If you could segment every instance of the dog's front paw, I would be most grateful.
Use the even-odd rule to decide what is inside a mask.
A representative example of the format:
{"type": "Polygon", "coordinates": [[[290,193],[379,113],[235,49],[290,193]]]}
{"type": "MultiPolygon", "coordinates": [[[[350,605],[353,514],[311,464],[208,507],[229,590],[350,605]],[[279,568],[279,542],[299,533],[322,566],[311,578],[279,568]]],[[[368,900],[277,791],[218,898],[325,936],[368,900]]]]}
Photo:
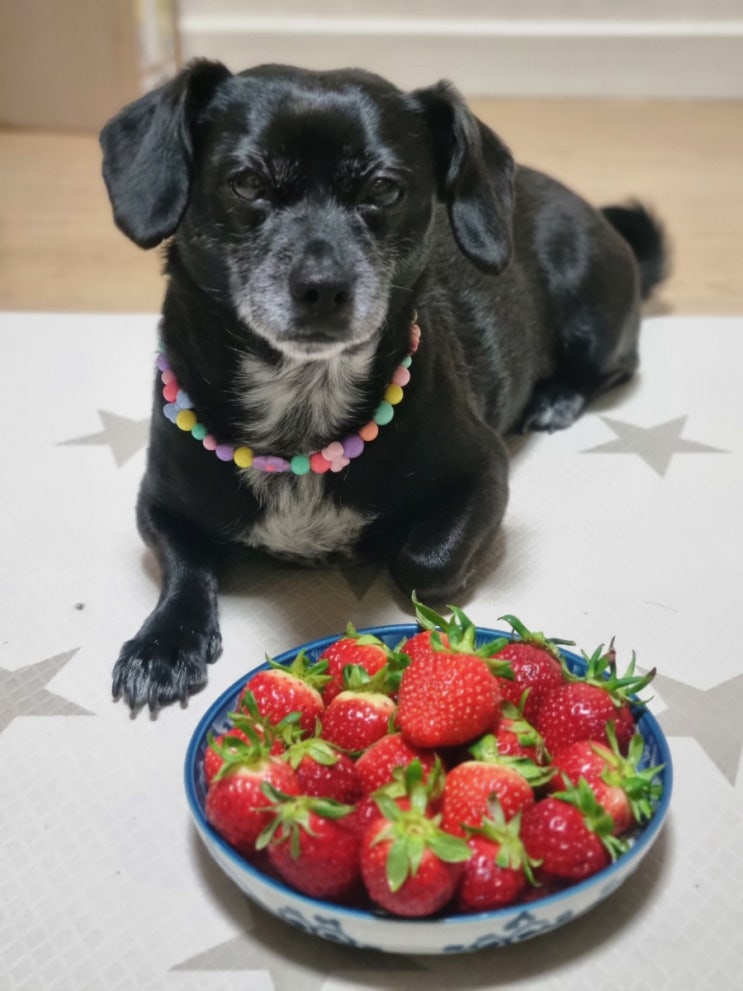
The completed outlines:
{"type": "Polygon", "coordinates": [[[523,415],[520,426],[521,432],[538,431],[554,432],[571,426],[585,407],[586,399],[584,395],[572,388],[559,382],[545,381],[537,386],[523,415]]]}
{"type": "Polygon", "coordinates": [[[207,681],[207,665],[217,659],[221,649],[221,635],[216,620],[201,628],[185,626],[154,612],[136,636],[124,644],[113,670],[113,695],[116,700],[121,696],[133,711],[147,704],[152,712],[177,700],[184,704],[190,695],[203,688],[207,681]]]}
{"type": "Polygon", "coordinates": [[[469,569],[456,567],[452,562],[445,560],[443,554],[405,546],[390,567],[391,575],[399,587],[408,598],[414,592],[419,599],[427,604],[437,605],[454,601],[463,588],[469,576],[469,569]]]}

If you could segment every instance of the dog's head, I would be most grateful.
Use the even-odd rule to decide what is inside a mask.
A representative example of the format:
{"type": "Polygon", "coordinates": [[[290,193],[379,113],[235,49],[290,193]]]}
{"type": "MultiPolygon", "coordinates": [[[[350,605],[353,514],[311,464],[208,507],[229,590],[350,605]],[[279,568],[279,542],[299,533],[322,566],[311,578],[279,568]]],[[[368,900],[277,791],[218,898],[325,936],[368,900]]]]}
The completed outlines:
{"type": "Polygon", "coordinates": [[[263,66],[234,76],[219,62],[195,62],[171,82],[122,109],[102,130],[103,171],[118,226],[138,245],[149,248],[174,235],[182,261],[202,288],[227,298],[243,322],[275,348],[292,358],[322,358],[376,337],[394,298],[405,299],[425,268],[436,202],[445,202],[457,247],[480,269],[497,274],[506,264],[510,253],[513,162],[506,146],[471,114],[455,90],[443,83],[407,95],[377,76],[357,70],[315,73],[282,66],[263,66]]]}

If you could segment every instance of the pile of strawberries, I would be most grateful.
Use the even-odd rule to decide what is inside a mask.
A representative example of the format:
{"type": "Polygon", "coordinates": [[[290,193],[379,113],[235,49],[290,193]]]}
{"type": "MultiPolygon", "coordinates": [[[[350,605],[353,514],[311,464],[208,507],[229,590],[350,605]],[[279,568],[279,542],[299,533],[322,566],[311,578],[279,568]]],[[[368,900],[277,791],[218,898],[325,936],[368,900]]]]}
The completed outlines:
{"type": "Polygon", "coordinates": [[[204,758],[207,819],[215,830],[246,859],[309,896],[409,917],[424,917],[443,911],[485,911],[540,897],[596,873],[627,849],[638,826],[649,820],[660,795],[659,766],[640,769],[643,741],[634,724],[635,695],[651,681],[654,671],[639,677],[633,659],[625,675],[618,676],[613,645],[586,658],[587,672],[579,677],[569,672],[556,641],[529,631],[513,616],[500,617],[512,626],[513,635],[478,647],[474,625],[456,606],[448,620],[416,601],[420,632],[391,649],[374,636],[360,635],[351,627],[313,663],[301,652],[290,666],[274,664],[248,678],[226,732],[210,739],[204,758]]]}

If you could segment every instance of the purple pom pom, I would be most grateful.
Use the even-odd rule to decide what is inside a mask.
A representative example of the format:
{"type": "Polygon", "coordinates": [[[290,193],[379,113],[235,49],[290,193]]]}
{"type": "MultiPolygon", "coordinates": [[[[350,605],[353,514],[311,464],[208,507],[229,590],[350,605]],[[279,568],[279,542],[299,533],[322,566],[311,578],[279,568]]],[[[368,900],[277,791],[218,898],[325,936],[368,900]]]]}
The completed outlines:
{"type": "Polygon", "coordinates": [[[352,459],[358,457],[362,452],[364,448],[364,442],[360,436],[356,435],[350,435],[342,441],[343,450],[345,457],[352,459]]]}

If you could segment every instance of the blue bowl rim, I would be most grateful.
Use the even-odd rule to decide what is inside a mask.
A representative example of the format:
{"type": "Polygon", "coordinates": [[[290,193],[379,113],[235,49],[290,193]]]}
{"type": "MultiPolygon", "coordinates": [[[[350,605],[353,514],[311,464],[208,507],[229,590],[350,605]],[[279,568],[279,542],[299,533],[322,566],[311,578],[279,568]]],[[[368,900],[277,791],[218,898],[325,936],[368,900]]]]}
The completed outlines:
{"type": "MultiPolygon", "coordinates": [[[[267,661],[248,671],[224,691],[210,706],[201,718],[189,741],[184,766],[185,789],[189,808],[199,828],[239,870],[286,898],[299,902],[314,912],[325,912],[366,922],[393,922],[410,928],[435,923],[450,926],[489,922],[497,925],[530,908],[552,908],[590,888],[600,884],[610,890],[614,889],[613,880],[624,868],[628,858],[639,861],[655,839],[664,822],[670,805],[673,783],[673,769],[670,749],[658,721],[645,707],[638,723],[644,738],[652,735],[664,767],[659,776],[663,785],[663,793],[651,819],[634,842],[630,850],[601,871],[560,891],[528,903],[521,903],[490,911],[454,914],[418,919],[404,919],[382,912],[376,913],[310,897],[266,874],[248,862],[227,843],[210,825],[196,794],[195,776],[198,772],[198,760],[215,719],[227,705],[231,708],[249,676],[270,667],[267,661]]],[[[408,638],[421,630],[417,624],[407,623],[362,628],[357,632],[373,634],[383,639],[388,636],[392,641],[408,638]]],[[[276,663],[289,664],[300,651],[321,652],[344,634],[336,634],[311,641],[286,651],[272,659],[276,663]]],[[[502,637],[513,639],[512,632],[476,626],[478,643],[502,637]]],[[[586,661],[579,655],[560,646],[560,652],[572,670],[585,669],[586,661]]]]}

